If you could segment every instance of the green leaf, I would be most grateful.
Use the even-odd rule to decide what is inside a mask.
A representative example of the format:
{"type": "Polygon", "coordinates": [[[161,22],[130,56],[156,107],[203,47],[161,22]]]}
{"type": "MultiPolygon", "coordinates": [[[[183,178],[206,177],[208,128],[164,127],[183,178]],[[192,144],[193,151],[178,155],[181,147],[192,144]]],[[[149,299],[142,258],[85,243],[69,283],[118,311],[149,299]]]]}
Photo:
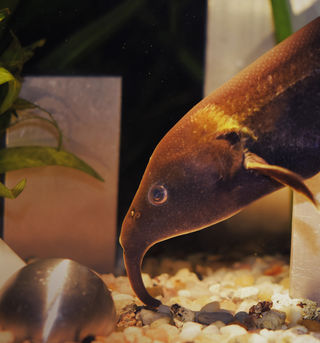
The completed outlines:
{"type": "Polygon", "coordinates": [[[45,121],[54,126],[57,132],[58,136],[58,142],[57,149],[60,150],[62,146],[63,134],[57,122],[54,118],[52,114],[48,111],[40,106],[33,103],[25,99],[21,98],[17,98],[14,103],[12,107],[13,111],[20,111],[30,109],[37,109],[46,114],[49,118],[50,119],[35,114],[27,116],[28,117],[22,118],[20,115],[19,118],[14,122],[12,122],[10,126],[20,123],[27,120],[34,119],[45,121]]]}
{"type": "Polygon", "coordinates": [[[278,43],[280,42],[292,34],[292,29],[290,13],[290,5],[287,0],[271,0],[272,10],[273,14],[273,18],[275,29],[276,42],[278,43]]]}
{"type": "Polygon", "coordinates": [[[0,12],[0,22],[1,22],[7,18],[9,16],[10,12],[8,8],[3,8],[5,9],[1,9],[0,12]]]}
{"type": "Polygon", "coordinates": [[[13,107],[16,111],[30,109],[34,109],[38,106],[29,101],[25,99],[18,97],[15,101],[13,105],[13,107]]]}
{"type": "Polygon", "coordinates": [[[7,111],[12,105],[16,99],[19,93],[21,86],[21,84],[9,71],[2,67],[0,67],[0,84],[2,88],[7,82],[7,89],[6,94],[0,106],[0,115],[7,111]]]}
{"type": "Polygon", "coordinates": [[[15,147],[0,149],[0,174],[10,171],[20,169],[31,167],[52,166],[62,166],[77,169],[90,175],[101,181],[104,181],[102,177],[90,166],[72,153],[50,147],[34,146],[25,146],[21,147],[15,147]]]}
{"type": "Polygon", "coordinates": [[[23,190],[26,184],[26,179],[22,179],[15,187],[11,189],[7,188],[4,184],[0,182],[0,197],[6,197],[11,199],[15,199],[23,190]]]}
{"type": "Polygon", "coordinates": [[[0,58],[0,65],[5,68],[9,70],[12,74],[20,74],[22,70],[23,66],[34,54],[34,49],[38,47],[42,47],[45,43],[43,39],[35,42],[27,47],[23,47],[17,37],[11,32],[12,39],[9,46],[7,48],[3,53],[0,58]]]}
{"type": "Polygon", "coordinates": [[[2,67],[0,67],[0,85],[7,82],[13,81],[15,79],[14,77],[9,71],[2,67]]]}

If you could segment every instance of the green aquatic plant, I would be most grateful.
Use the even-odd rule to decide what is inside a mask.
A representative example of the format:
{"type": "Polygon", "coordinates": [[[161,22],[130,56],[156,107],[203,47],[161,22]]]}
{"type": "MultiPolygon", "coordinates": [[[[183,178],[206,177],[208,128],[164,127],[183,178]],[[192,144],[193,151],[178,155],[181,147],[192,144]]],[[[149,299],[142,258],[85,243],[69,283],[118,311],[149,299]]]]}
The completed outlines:
{"type": "Polygon", "coordinates": [[[274,26],[275,28],[275,38],[277,43],[281,42],[283,40],[289,36],[293,33],[291,21],[290,10],[290,3],[286,0],[270,0],[272,9],[274,26]]]}
{"type": "MultiPolygon", "coordinates": [[[[23,47],[16,36],[11,31],[6,28],[6,22],[10,14],[9,9],[2,9],[0,12],[0,34],[2,41],[8,41],[4,50],[0,52],[0,134],[4,135],[7,129],[21,123],[31,120],[37,119],[48,123],[53,126],[57,134],[57,147],[45,146],[30,146],[8,147],[0,149],[0,175],[9,171],[31,167],[36,167],[52,165],[63,166],[80,170],[102,181],[102,177],[92,168],[86,163],[70,152],[63,150],[62,146],[63,136],[58,124],[52,115],[47,111],[39,106],[19,97],[22,81],[21,73],[24,65],[33,55],[35,49],[42,46],[46,42],[42,39],[26,47],[23,47]],[[23,111],[31,109],[36,109],[42,111],[46,117],[37,114],[27,113],[23,111]]],[[[11,189],[7,188],[3,183],[0,183],[0,197],[16,198],[24,188],[26,183],[24,179],[11,189]]]]}

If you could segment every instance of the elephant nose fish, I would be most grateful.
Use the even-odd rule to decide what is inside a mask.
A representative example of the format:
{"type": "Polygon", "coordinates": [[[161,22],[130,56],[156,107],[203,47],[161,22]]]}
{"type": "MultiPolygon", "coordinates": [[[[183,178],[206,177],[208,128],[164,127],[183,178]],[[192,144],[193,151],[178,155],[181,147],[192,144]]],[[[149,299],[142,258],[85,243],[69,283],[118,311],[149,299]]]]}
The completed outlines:
{"type": "Polygon", "coordinates": [[[303,181],[318,173],[320,168],[320,18],[317,18],[268,52],[193,107],[163,138],[155,149],[146,168],[140,185],[122,225],[120,240],[124,253],[125,266],[132,288],[141,301],[152,307],[157,307],[162,303],[150,295],[144,285],[141,275],[141,264],[146,251],[156,243],[177,236],[199,230],[229,218],[254,201],[284,186],[288,186],[303,194],[316,205],[314,197],[303,181]]]}

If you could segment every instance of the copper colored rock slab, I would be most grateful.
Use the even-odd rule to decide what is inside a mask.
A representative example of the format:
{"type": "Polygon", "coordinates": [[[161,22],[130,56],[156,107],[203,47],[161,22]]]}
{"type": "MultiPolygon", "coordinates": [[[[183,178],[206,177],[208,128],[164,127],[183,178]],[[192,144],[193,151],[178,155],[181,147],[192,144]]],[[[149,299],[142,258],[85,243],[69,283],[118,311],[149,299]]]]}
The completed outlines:
{"type": "MultiPolygon", "coordinates": [[[[44,167],[27,169],[6,173],[6,185],[14,184],[23,177],[27,177],[27,186],[23,193],[15,200],[5,200],[5,211],[4,239],[21,257],[26,258],[33,256],[70,258],[101,272],[112,271],[114,263],[116,232],[116,221],[120,125],[121,79],[104,77],[26,77],[21,96],[36,103],[52,113],[64,132],[64,149],[73,153],[87,162],[104,178],[105,182],[101,182],[79,171],[63,167],[44,167]]],[[[11,129],[7,136],[7,146],[26,145],[56,145],[56,138],[50,129],[43,123],[38,121],[35,125],[22,125],[11,129]]]]}

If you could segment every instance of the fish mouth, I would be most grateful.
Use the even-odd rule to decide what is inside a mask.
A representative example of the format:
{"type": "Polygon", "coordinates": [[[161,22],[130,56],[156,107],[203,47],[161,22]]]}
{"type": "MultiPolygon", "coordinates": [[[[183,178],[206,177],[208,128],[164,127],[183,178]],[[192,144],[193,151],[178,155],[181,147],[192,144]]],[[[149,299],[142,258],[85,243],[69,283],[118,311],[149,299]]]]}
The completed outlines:
{"type": "Polygon", "coordinates": [[[125,267],[129,281],[133,290],[137,296],[143,303],[152,308],[156,308],[160,306],[161,302],[150,295],[147,290],[142,279],[141,266],[145,254],[153,244],[152,240],[148,239],[146,234],[136,225],[132,222],[131,218],[126,217],[123,222],[120,237],[120,243],[123,249],[123,256],[125,267]]]}
{"type": "Polygon", "coordinates": [[[145,286],[142,278],[141,269],[143,258],[148,248],[144,249],[135,249],[128,251],[124,248],[123,256],[124,258],[124,262],[128,277],[132,288],[135,293],[140,300],[145,304],[150,307],[155,308],[159,307],[162,303],[160,301],[152,297],[148,292],[145,286]]]}

